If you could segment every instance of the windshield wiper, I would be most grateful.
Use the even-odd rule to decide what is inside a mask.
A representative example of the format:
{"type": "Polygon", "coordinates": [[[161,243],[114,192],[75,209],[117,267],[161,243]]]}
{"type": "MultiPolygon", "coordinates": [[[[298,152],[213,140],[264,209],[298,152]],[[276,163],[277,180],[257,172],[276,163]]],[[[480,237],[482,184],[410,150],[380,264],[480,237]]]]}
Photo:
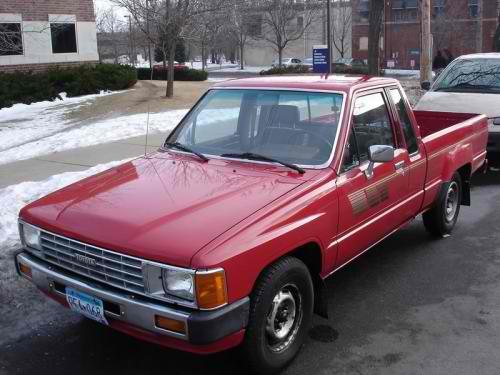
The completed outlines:
{"type": "Polygon", "coordinates": [[[305,174],[305,170],[294,164],[282,161],[262,155],[249,152],[245,153],[232,153],[222,154],[221,157],[231,158],[235,158],[261,161],[265,161],[275,163],[277,163],[294,170],[301,174],[305,174]]]}
{"type": "Polygon", "coordinates": [[[210,160],[204,155],[182,144],[178,142],[166,142],[165,145],[166,146],[170,148],[175,148],[179,150],[187,152],[193,154],[197,156],[201,159],[206,162],[210,160]]]}

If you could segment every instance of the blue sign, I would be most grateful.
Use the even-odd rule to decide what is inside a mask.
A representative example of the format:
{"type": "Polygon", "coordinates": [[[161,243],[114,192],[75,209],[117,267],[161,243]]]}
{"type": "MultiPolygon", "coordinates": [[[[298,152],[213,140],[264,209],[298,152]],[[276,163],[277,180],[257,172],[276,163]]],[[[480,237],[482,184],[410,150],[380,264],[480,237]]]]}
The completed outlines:
{"type": "Polygon", "coordinates": [[[330,63],[329,52],[327,46],[313,46],[313,71],[316,73],[328,73],[328,68],[330,63]]]}

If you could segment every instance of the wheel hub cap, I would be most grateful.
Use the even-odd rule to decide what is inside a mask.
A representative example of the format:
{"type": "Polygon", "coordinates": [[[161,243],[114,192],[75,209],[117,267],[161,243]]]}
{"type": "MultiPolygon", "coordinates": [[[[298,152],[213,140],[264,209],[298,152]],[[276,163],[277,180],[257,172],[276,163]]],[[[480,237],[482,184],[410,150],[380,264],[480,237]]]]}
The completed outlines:
{"type": "Polygon", "coordinates": [[[458,190],[458,186],[456,182],[452,182],[449,187],[447,192],[445,213],[446,219],[449,222],[453,221],[458,207],[458,197],[459,195],[458,190]]]}
{"type": "Polygon", "coordinates": [[[296,287],[292,285],[285,285],[275,296],[272,302],[269,313],[267,317],[266,327],[267,339],[269,346],[273,351],[278,352],[284,350],[293,342],[299,327],[302,316],[301,296],[296,287]]]}

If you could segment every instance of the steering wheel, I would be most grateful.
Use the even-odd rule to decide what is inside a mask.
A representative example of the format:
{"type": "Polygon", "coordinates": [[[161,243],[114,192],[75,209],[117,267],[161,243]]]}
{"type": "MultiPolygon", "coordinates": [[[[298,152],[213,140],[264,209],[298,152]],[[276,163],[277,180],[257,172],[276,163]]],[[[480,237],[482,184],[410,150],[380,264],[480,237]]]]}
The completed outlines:
{"type": "Polygon", "coordinates": [[[300,135],[305,134],[310,135],[317,139],[318,139],[328,146],[329,150],[333,148],[333,144],[325,137],[321,135],[308,130],[302,129],[298,129],[296,132],[289,137],[289,141],[300,135]]]}

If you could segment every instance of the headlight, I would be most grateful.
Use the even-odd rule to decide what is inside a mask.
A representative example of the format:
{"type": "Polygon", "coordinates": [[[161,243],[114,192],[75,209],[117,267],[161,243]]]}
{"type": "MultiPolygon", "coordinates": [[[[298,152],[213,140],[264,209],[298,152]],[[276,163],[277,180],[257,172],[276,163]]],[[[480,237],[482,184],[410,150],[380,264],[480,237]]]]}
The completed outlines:
{"type": "Polygon", "coordinates": [[[186,306],[209,310],[224,306],[228,301],[225,272],[222,268],[209,270],[199,270],[199,271],[164,265],[158,263],[148,262],[144,268],[147,294],[154,297],[186,306]]]}
{"type": "Polygon", "coordinates": [[[36,228],[32,226],[26,224],[22,224],[21,227],[21,232],[22,238],[25,244],[29,247],[36,248],[34,249],[39,249],[41,248],[40,237],[40,231],[36,228]]]}
{"type": "Polygon", "coordinates": [[[191,301],[194,301],[194,281],[193,276],[195,275],[191,272],[178,269],[171,269],[167,268],[162,270],[162,274],[163,286],[166,294],[191,301]]]}
{"type": "Polygon", "coordinates": [[[493,118],[489,120],[489,124],[492,125],[499,126],[500,124],[500,117],[496,117],[498,118],[493,118]]]}

